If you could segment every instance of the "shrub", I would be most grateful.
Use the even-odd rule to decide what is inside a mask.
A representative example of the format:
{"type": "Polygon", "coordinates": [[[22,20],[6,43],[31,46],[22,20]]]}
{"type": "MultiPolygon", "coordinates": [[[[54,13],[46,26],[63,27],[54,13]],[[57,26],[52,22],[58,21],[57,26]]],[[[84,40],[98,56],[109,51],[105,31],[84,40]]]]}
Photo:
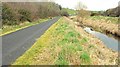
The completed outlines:
{"type": "Polygon", "coordinates": [[[18,10],[19,16],[19,21],[23,21],[21,22],[26,21],[32,22],[31,21],[31,13],[27,10],[23,9],[19,9],[21,10],[18,10]]]}
{"type": "Polygon", "coordinates": [[[8,25],[12,25],[17,24],[17,23],[16,19],[14,15],[15,15],[14,11],[7,6],[8,5],[3,4],[2,13],[2,18],[3,22],[2,20],[3,24],[8,25]]]}
{"type": "Polygon", "coordinates": [[[52,17],[61,15],[60,14],[60,12],[62,8],[58,5],[53,2],[48,2],[50,3],[45,2],[44,4],[44,2],[40,4],[38,8],[38,16],[41,18],[52,17]]]}
{"type": "Polygon", "coordinates": [[[61,16],[67,16],[68,18],[69,15],[67,11],[61,11],[61,16]]]}
{"type": "Polygon", "coordinates": [[[78,11],[78,16],[82,18],[84,18],[90,16],[91,13],[89,11],[81,9],[81,10],[78,11]]]}

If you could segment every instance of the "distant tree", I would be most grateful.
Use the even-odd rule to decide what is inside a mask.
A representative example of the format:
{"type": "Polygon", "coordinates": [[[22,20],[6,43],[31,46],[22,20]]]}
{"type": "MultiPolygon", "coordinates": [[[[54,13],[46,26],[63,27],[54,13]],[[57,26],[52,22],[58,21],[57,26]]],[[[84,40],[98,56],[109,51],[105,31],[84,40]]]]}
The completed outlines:
{"type": "Polygon", "coordinates": [[[79,9],[78,15],[79,17],[84,18],[90,16],[91,12],[90,14],[90,11],[85,10],[81,9],[80,11],[79,9]]]}
{"type": "Polygon", "coordinates": [[[77,2],[79,3],[76,5],[76,10],[86,9],[88,7],[86,5],[81,2],[77,2]]]}
{"type": "Polygon", "coordinates": [[[76,5],[76,9],[78,12],[78,20],[79,18],[79,17],[84,18],[88,16],[90,16],[90,12],[86,10],[87,8],[87,6],[81,2],[78,2],[77,7],[76,5]]]}

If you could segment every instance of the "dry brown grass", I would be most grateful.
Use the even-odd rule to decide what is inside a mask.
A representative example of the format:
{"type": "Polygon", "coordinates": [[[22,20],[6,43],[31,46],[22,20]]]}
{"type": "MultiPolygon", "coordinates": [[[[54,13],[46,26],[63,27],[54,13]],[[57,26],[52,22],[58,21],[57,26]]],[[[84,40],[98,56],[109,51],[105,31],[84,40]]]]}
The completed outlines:
{"type": "Polygon", "coordinates": [[[79,23],[83,23],[84,25],[92,27],[96,30],[101,31],[99,32],[104,32],[112,34],[119,36],[120,36],[120,29],[118,28],[119,26],[119,24],[115,24],[110,22],[111,21],[105,21],[104,19],[102,20],[93,20],[88,18],[75,17],[74,16],[75,20],[77,18],[77,21],[79,21],[79,23]],[[82,20],[81,21],[81,19],[82,19],[82,20]]]}

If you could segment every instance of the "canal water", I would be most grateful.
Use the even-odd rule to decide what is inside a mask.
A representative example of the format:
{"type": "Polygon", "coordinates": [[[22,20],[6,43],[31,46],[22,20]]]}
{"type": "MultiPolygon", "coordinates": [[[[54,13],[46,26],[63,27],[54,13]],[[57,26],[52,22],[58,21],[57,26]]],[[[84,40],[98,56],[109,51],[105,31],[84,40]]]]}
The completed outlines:
{"type": "Polygon", "coordinates": [[[95,36],[101,40],[101,42],[102,40],[104,44],[109,48],[110,48],[115,51],[120,51],[118,48],[118,45],[120,45],[120,41],[114,38],[108,36],[102,33],[94,31],[90,28],[89,27],[85,27],[84,30],[89,33],[95,36]]]}

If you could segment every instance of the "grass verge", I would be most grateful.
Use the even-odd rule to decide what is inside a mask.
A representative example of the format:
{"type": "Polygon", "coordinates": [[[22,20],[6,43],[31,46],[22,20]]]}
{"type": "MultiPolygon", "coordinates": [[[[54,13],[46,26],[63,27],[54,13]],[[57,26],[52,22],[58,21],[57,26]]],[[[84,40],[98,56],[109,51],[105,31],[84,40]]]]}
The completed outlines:
{"type": "Polygon", "coordinates": [[[20,25],[16,25],[8,26],[2,25],[5,27],[2,29],[0,29],[0,32],[1,32],[3,33],[0,33],[0,35],[1,36],[14,32],[18,30],[26,28],[30,26],[34,25],[47,21],[49,19],[40,19],[40,20],[33,22],[26,22],[20,25]]]}

